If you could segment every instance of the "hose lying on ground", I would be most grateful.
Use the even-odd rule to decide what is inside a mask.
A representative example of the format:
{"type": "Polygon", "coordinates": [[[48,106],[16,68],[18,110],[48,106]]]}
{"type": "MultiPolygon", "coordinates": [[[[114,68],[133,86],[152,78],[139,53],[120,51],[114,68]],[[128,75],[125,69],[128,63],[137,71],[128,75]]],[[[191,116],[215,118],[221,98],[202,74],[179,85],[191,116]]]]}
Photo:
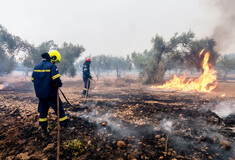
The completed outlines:
{"type": "Polygon", "coordinates": [[[71,102],[69,102],[64,94],[60,88],[59,89],[60,91],[63,96],[68,104],[72,107],[75,107],[71,104],[69,103],[71,102]]]}

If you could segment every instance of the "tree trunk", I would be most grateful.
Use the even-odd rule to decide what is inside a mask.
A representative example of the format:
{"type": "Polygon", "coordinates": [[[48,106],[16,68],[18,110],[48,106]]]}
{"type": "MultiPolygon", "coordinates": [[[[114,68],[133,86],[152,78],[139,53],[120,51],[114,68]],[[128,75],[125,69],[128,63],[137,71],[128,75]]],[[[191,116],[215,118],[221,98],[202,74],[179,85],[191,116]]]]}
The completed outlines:
{"type": "Polygon", "coordinates": [[[165,80],[163,79],[166,71],[165,66],[166,65],[158,65],[153,73],[151,72],[148,73],[147,77],[148,77],[145,83],[146,84],[150,84],[161,83],[165,80]]]}
{"type": "Polygon", "coordinates": [[[99,81],[99,78],[98,69],[97,72],[94,71],[96,77],[99,81]]]}
{"type": "Polygon", "coordinates": [[[228,72],[225,72],[224,76],[223,77],[223,81],[226,82],[227,82],[227,76],[228,72]]]}
{"type": "Polygon", "coordinates": [[[120,78],[120,75],[119,68],[116,68],[117,78],[120,78]]]}

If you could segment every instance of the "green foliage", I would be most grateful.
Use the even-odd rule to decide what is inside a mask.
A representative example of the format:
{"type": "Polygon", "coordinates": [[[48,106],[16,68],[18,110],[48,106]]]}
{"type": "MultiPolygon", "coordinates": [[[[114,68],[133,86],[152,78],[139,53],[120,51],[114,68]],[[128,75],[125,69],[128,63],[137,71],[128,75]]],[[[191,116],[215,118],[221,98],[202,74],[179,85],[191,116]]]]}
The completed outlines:
{"type": "Polygon", "coordinates": [[[67,74],[69,76],[74,77],[76,74],[75,61],[79,56],[80,58],[81,53],[86,50],[82,46],[76,45],[74,45],[70,43],[69,44],[65,42],[60,49],[59,47],[58,50],[61,54],[62,58],[61,62],[58,66],[61,74],[67,74]]]}
{"type": "Polygon", "coordinates": [[[15,62],[13,55],[12,57],[8,58],[10,57],[2,57],[1,61],[2,61],[0,65],[0,75],[9,74],[13,71],[14,68],[16,63],[15,62]]]}
{"type": "Polygon", "coordinates": [[[231,55],[223,55],[225,56],[221,56],[218,61],[218,66],[217,66],[219,70],[220,70],[224,73],[223,78],[223,79],[226,83],[227,78],[227,74],[233,70],[235,70],[235,55],[234,57],[231,55]]]}
{"type": "Polygon", "coordinates": [[[132,53],[132,59],[134,64],[140,71],[140,78],[145,79],[145,83],[150,84],[156,83],[163,82],[163,78],[165,73],[167,69],[171,69],[177,66],[185,66],[188,68],[197,68],[199,71],[201,68],[201,63],[203,57],[199,58],[199,53],[204,47],[206,50],[211,52],[210,62],[213,64],[215,63],[219,55],[218,53],[214,51],[215,41],[211,39],[194,40],[194,33],[190,31],[179,35],[177,33],[166,43],[161,36],[157,35],[152,39],[153,47],[148,51],[146,50],[142,53],[132,53]]]}
{"type": "Polygon", "coordinates": [[[0,37],[1,47],[5,47],[6,51],[10,53],[14,52],[17,47],[17,42],[18,38],[9,33],[8,32],[1,24],[0,27],[0,37]]]}
{"type": "Polygon", "coordinates": [[[161,62],[163,62],[165,58],[163,55],[169,52],[168,51],[168,50],[166,42],[163,39],[163,38],[158,35],[156,35],[156,36],[153,40],[152,38],[153,48],[149,51],[146,50],[142,53],[132,53],[132,59],[135,66],[139,69],[140,69],[140,76],[142,79],[146,79],[145,83],[152,83],[159,82],[162,80],[159,78],[164,77],[161,75],[164,75],[164,71],[162,66],[165,65],[161,62]]]}
{"type": "Polygon", "coordinates": [[[97,78],[98,80],[101,74],[101,72],[105,72],[103,71],[107,72],[111,70],[111,56],[101,55],[97,56],[91,57],[91,72],[92,70],[95,74],[97,78]]]}
{"type": "Polygon", "coordinates": [[[0,57],[1,61],[0,68],[0,75],[8,74],[12,72],[15,66],[15,56],[20,48],[21,48],[22,40],[18,37],[14,36],[7,31],[1,24],[0,26],[0,57]]]}
{"type": "Polygon", "coordinates": [[[76,69],[74,65],[75,60],[79,57],[84,50],[82,46],[65,43],[60,47],[53,42],[52,40],[50,41],[44,42],[40,44],[40,45],[36,47],[33,45],[20,39],[20,38],[9,33],[7,31],[4,27],[0,25],[0,57],[2,61],[0,65],[0,75],[5,74],[11,73],[14,68],[14,64],[15,62],[14,58],[16,54],[18,54],[19,51],[23,51],[25,53],[25,57],[21,57],[22,63],[24,66],[32,70],[33,68],[36,64],[41,62],[42,58],[41,59],[41,54],[47,52],[52,49],[56,49],[60,52],[62,57],[61,64],[58,64],[59,69],[61,74],[66,74],[72,77],[76,75],[76,69]]]}
{"type": "Polygon", "coordinates": [[[129,70],[129,72],[132,68],[132,63],[129,56],[127,56],[126,59],[122,57],[112,57],[110,58],[111,64],[111,69],[116,71],[117,78],[121,77],[121,72],[129,70]]]}
{"type": "Polygon", "coordinates": [[[46,41],[48,42],[44,42],[37,47],[32,46],[34,45],[27,44],[27,54],[23,61],[23,64],[25,67],[33,69],[33,68],[36,64],[41,62],[42,58],[41,59],[41,54],[47,52],[52,48],[56,49],[57,47],[57,45],[52,41],[46,41]]]}
{"type": "Polygon", "coordinates": [[[84,144],[78,140],[76,139],[72,140],[63,142],[62,147],[65,153],[66,152],[71,152],[73,156],[76,156],[83,153],[85,148],[84,144]]]}
{"type": "Polygon", "coordinates": [[[61,74],[66,74],[69,76],[74,77],[76,74],[75,61],[81,54],[84,50],[84,48],[83,47],[78,45],[74,45],[70,43],[69,44],[65,42],[64,43],[61,47],[58,47],[52,40],[50,41],[44,42],[37,47],[35,47],[31,45],[29,45],[27,54],[28,53],[23,62],[24,66],[28,67],[29,68],[33,68],[36,64],[40,62],[42,58],[41,59],[41,54],[47,52],[52,49],[55,49],[59,51],[61,55],[61,62],[58,66],[60,73],[61,74]]]}
{"type": "MultiPolygon", "coordinates": [[[[116,71],[117,75],[117,77],[120,77],[122,72],[126,71],[130,71],[132,68],[132,63],[130,57],[130,56],[125,57],[127,58],[121,57],[117,57],[102,55],[97,55],[99,56],[90,57],[91,59],[91,70],[95,75],[98,80],[101,75],[101,73],[106,72],[107,72],[107,74],[112,71],[116,71]]],[[[77,64],[76,65],[79,70],[82,70],[82,65],[83,67],[84,59],[77,64]]]]}
{"type": "Polygon", "coordinates": [[[184,63],[187,67],[188,68],[195,68],[199,71],[202,70],[202,66],[201,64],[204,57],[203,56],[199,57],[199,53],[200,53],[202,49],[205,49],[204,53],[205,52],[209,51],[210,52],[210,56],[209,63],[211,63],[213,66],[216,65],[216,62],[219,57],[219,55],[214,49],[215,45],[216,47],[216,43],[213,39],[205,38],[206,39],[195,40],[190,43],[189,46],[190,49],[188,53],[187,51],[183,56],[185,58],[184,63]]]}

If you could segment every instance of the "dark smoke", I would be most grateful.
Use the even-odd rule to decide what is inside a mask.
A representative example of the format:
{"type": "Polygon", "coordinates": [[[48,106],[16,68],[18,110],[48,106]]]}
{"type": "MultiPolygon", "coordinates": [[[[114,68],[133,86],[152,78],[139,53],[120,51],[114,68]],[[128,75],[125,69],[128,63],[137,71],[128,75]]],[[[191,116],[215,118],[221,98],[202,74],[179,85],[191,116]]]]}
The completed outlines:
{"type": "MultiPolygon", "coordinates": [[[[216,13],[216,15],[219,14],[219,15],[216,20],[214,30],[213,28],[212,35],[210,36],[216,40],[217,44],[217,50],[219,51],[223,51],[229,49],[233,44],[234,46],[235,38],[235,0],[207,0],[205,1],[203,0],[209,8],[209,9],[213,9],[216,13]]],[[[208,13],[211,14],[211,12],[208,13]]]]}

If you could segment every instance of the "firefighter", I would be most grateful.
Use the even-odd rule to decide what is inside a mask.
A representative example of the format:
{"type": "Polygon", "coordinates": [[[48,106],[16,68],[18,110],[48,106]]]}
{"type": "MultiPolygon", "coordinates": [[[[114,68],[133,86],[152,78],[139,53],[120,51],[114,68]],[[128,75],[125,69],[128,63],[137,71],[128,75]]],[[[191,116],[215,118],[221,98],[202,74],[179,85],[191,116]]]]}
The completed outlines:
{"type": "MultiPolygon", "coordinates": [[[[32,76],[32,80],[34,84],[34,87],[36,95],[39,99],[38,111],[40,115],[39,116],[39,124],[41,127],[41,134],[44,139],[48,134],[47,125],[48,127],[48,121],[47,116],[50,105],[51,106],[53,110],[57,113],[57,97],[58,87],[62,87],[62,84],[58,70],[55,64],[60,63],[61,59],[61,57],[60,53],[56,50],[52,50],[47,53],[44,53],[41,55],[43,59],[41,63],[35,65],[32,76]]],[[[68,127],[68,118],[65,113],[61,99],[59,97],[59,113],[60,113],[59,117],[60,125],[64,128],[70,130],[72,129],[68,127]]]]}
{"type": "Polygon", "coordinates": [[[88,91],[90,87],[90,79],[92,79],[92,77],[90,73],[90,68],[91,60],[90,58],[86,58],[85,63],[83,65],[83,75],[84,87],[83,94],[82,92],[83,97],[87,97],[88,95],[88,91]]]}

